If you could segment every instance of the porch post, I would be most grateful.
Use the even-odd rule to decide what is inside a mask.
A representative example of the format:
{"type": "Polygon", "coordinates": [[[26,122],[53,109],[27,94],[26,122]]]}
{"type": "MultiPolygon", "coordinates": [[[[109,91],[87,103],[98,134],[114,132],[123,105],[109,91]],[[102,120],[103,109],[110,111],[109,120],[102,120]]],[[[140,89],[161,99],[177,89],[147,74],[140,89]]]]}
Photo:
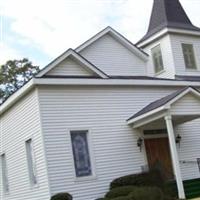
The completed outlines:
{"type": "Polygon", "coordinates": [[[174,171],[176,179],[176,181],[178,189],[178,194],[180,199],[185,199],[185,193],[184,189],[183,182],[180,169],[178,154],[177,152],[175,138],[174,131],[173,127],[172,118],[169,114],[168,116],[165,116],[165,120],[167,128],[169,141],[171,154],[173,166],[174,171]]]}

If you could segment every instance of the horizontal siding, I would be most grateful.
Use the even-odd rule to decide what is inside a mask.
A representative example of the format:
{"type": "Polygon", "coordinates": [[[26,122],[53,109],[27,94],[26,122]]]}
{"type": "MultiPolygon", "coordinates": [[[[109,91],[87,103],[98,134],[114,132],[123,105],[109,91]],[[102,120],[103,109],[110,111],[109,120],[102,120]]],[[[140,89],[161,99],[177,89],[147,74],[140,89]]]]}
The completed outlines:
{"type": "Polygon", "coordinates": [[[176,128],[176,133],[182,136],[180,147],[178,144],[177,147],[179,153],[179,157],[180,161],[187,161],[184,163],[180,163],[182,175],[184,179],[184,180],[200,178],[200,171],[198,167],[197,160],[197,158],[200,158],[200,121],[199,119],[191,122],[186,123],[177,127],[176,128]]]}
{"type": "Polygon", "coordinates": [[[86,68],[85,67],[80,65],[78,62],[71,58],[67,58],[51,70],[45,75],[62,76],[89,76],[94,75],[94,73],[90,71],[86,70],[86,68]]]}
{"type": "Polygon", "coordinates": [[[139,75],[143,76],[146,75],[146,63],[133,53],[108,34],[105,35],[86,48],[82,51],[79,53],[82,55],[107,74],[110,75],[125,75],[130,76],[139,75]]]}
{"type": "Polygon", "coordinates": [[[144,48],[144,51],[148,54],[150,55],[148,63],[148,69],[147,67],[148,75],[149,76],[155,76],[161,78],[171,78],[173,79],[175,74],[174,63],[174,59],[173,57],[171,43],[170,38],[168,35],[164,37],[144,48]],[[151,49],[158,45],[162,46],[161,47],[162,54],[164,67],[164,71],[161,73],[157,75],[155,75],[154,65],[152,57],[151,49]]]}
{"type": "Polygon", "coordinates": [[[177,35],[170,35],[171,45],[172,43],[172,49],[174,60],[176,72],[176,75],[181,75],[196,76],[200,76],[200,37],[183,36],[177,35]],[[190,70],[186,69],[181,44],[184,43],[193,44],[194,48],[195,56],[197,67],[199,69],[195,70],[190,70]]]}
{"type": "MultiPolygon", "coordinates": [[[[175,89],[167,88],[156,88],[152,87],[146,88],[139,87],[135,88],[129,87],[106,87],[108,88],[100,87],[61,87],[57,88],[41,87],[39,91],[40,97],[40,103],[44,136],[45,136],[45,141],[51,190],[52,194],[59,192],[67,191],[74,195],[74,200],[94,200],[95,198],[102,197],[109,187],[109,183],[115,178],[132,173],[136,173],[141,172],[141,166],[146,165],[144,149],[141,153],[137,145],[138,133],[126,124],[126,120],[135,113],[151,102],[157,99],[167,95],[175,91],[175,89]],[[90,180],[82,181],[75,179],[74,175],[73,160],[70,140],[69,131],[76,129],[88,129],[91,135],[93,158],[94,158],[96,177],[90,180]]],[[[189,142],[187,145],[191,152],[187,154],[181,153],[181,159],[187,159],[188,154],[199,154],[200,146],[196,144],[195,146],[189,142]]],[[[190,177],[190,172],[186,168],[181,166],[185,178],[190,177]]],[[[194,135],[199,127],[195,121],[194,135]]],[[[182,130],[182,134],[188,134],[188,128],[182,130]]],[[[195,172],[195,177],[199,176],[199,173],[195,172]]],[[[190,129],[190,136],[193,132],[190,129]]]]}
{"type": "Polygon", "coordinates": [[[186,95],[180,99],[172,105],[171,112],[172,114],[181,115],[185,115],[200,114],[200,98],[194,95],[195,94],[188,94],[186,95]]]}
{"type": "Polygon", "coordinates": [[[29,199],[34,200],[49,200],[49,193],[47,173],[47,169],[46,169],[41,131],[41,127],[39,115],[38,98],[37,92],[38,91],[34,90],[17,103],[5,113],[1,117],[0,121],[1,129],[1,152],[5,152],[6,154],[8,169],[8,173],[9,187],[10,189],[9,194],[3,196],[3,200],[25,200],[29,199]],[[27,166],[27,162],[25,150],[25,141],[30,138],[33,138],[34,149],[38,179],[38,186],[34,188],[31,188],[29,182],[29,178],[27,166]]]}

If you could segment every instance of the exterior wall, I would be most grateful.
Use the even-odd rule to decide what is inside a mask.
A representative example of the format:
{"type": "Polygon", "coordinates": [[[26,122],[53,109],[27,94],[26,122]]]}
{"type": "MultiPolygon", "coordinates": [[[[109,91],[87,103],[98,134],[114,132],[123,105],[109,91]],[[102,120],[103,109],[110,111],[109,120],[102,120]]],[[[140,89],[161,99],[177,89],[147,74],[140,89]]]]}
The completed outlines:
{"type": "Polygon", "coordinates": [[[117,75],[136,76],[145,76],[146,74],[146,63],[143,61],[138,57],[132,53],[132,52],[122,45],[111,36],[107,33],[106,35],[102,37],[89,46],[79,53],[86,58],[103,71],[107,74],[117,76],[117,75]]]}
{"type": "MultiPolygon", "coordinates": [[[[74,195],[74,200],[93,200],[96,198],[102,197],[109,187],[109,183],[115,178],[128,174],[141,172],[141,166],[147,165],[145,151],[140,152],[139,148],[137,147],[138,131],[134,130],[125,123],[127,119],[146,105],[155,100],[171,93],[179,88],[165,88],[153,87],[145,88],[139,87],[135,88],[129,87],[100,87],[53,87],[41,87],[39,91],[40,97],[40,103],[44,136],[46,149],[50,184],[52,194],[59,192],[67,191],[74,195]],[[72,154],[70,136],[69,134],[70,130],[85,130],[88,129],[91,139],[91,145],[96,176],[84,180],[76,179],[74,173],[73,155],[72,154]]],[[[187,160],[190,156],[199,157],[200,147],[196,141],[195,146],[189,142],[194,139],[184,139],[184,145],[181,144],[181,160],[187,160]],[[183,149],[186,148],[187,152],[183,149]]],[[[195,172],[181,164],[182,172],[184,178],[199,178],[200,175],[195,166],[195,172]]],[[[197,131],[199,126],[195,120],[194,124],[194,131],[189,130],[187,126],[180,126],[181,134],[187,138],[193,134],[200,139],[197,135],[197,131]]]]}
{"type": "Polygon", "coordinates": [[[82,66],[75,61],[71,58],[67,58],[69,59],[66,59],[57,66],[55,67],[46,74],[46,75],[61,76],[69,76],[73,75],[82,76],[89,76],[94,75],[93,73],[88,71],[82,66]]]}
{"type": "Polygon", "coordinates": [[[185,36],[177,35],[170,35],[170,37],[172,48],[174,62],[176,71],[176,75],[181,75],[188,76],[186,75],[193,76],[199,76],[200,74],[200,37],[185,36]],[[193,44],[194,48],[196,62],[197,66],[197,70],[191,70],[186,69],[181,45],[182,43],[186,43],[193,44]]]}
{"type": "Polygon", "coordinates": [[[148,76],[153,76],[161,78],[169,78],[174,79],[175,72],[174,65],[174,59],[171,44],[170,38],[167,34],[166,36],[147,46],[143,49],[148,55],[149,53],[149,59],[148,63],[147,72],[148,76]],[[161,47],[162,55],[163,59],[164,69],[163,71],[157,74],[155,74],[153,61],[151,53],[151,49],[158,45],[162,46],[161,47]]]}
{"type": "Polygon", "coordinates": [[[9,193],[5,195],[2,194],[2,184],[0,189],[2,197],[1,200],[25,200],[29,199],[34,200],[48,200],[50,195],[49,194],[48,179],[47,175],[46,164],[44,154],[43,142],[41,132],[41,128],[39,108],[37,90],[32,91],[32,92],[25,96],[5,113],[1,116],[0,121],[0,132],[1,136],[0,145],[0,153],[4,153],[6,154],[8,170],[9,193]],[[38,184],[36,187],[31,187],[29,181],[27,162],[25,147],[25,141],[32,138],[35,151],[34,150],[35,155],[37,172],[38,184]]]}

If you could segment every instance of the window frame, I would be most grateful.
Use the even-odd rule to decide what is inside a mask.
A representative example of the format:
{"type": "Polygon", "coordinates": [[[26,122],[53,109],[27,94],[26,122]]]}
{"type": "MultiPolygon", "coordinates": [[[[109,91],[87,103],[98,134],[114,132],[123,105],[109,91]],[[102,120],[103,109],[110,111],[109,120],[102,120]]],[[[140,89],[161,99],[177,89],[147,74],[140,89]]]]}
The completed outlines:
{"type": "Polygon", "coordinates": [[[156,44],[158,45],[153,46],[151,49],[152,63],[153,61],[154,71],[155,75],[158,75],[165,71],[164,62],[162,51],[161,44],[156,44]],[[161,68],[158,72],[156,69],[156,65],[154,57],[155,52],[154,54],[155,51],[154,50],[159,47],[161,57],[162,61],[162,70],[161,68]]]}
{"type": "Polygon", "coordinates": [[[185,41],[181,42],[181,46],[183,59],[185,65],[185,69],[188,71],[197,71],[198,70],[197,59],[195,52],[195,45],[192,43],[186,41],[184,42],[185,41]],[[195,66],[191,68],[192,67],[188,67],[186,61],[185,56],[184,49],[183,45],[191,45],[192,49],[192,52],[195,66]]]}
{"type": "Polygon", "coordinates": [[[74,181],[76,182],[83,181],[92,180],[96,179],[96,171],[94,155],[93,148],[92,139],[92,135],[90,130],[86,128],[81,128],[83,129],[72,129],[68,130],[70,145],[71,165],[72,163],[73,169],[74,181]],[[72,132],[86,132],[87,136],[88,150],[90,157],[91,171],[91,175],[87,176],[79,177],[76,175],[76,171],[74,158],[72,142],[71,136],[72,132]]]}
{"type": "Polygon", "coordinates": [[[3,194],[5,195],[9,194],[10,190],[9,183],[8,172],[7,157],[6,153],[4,152],[0,155],[1,171],[2,176],[1,181],[2,179],[3,194]],[[3,166],[3,162],[6,162],[4,164],[3,166]],[[3,160],[4,157],[4,161],[3,160]]]}
{"type": "Polygon", "coordinates": [[[38,185],[38,180],[36,160],[34,148],[34,143],[32,138],[29,138],[25,140],[25,147],[26,157],[27,169],[28,173],[29,183],[31,187],[31,188],[39,186],[38,185]],[[29,158],[30,159],[28,154],[27,147],[29,141],[31,141],[31,151],[32,165],[30,169],[30,162],[29,158]],[[35,181],[31,178],[34,176],[35,176],[36,182],[33,182],[35,181]],[[30,173],[35,172],[32,174],[30,173]]]}

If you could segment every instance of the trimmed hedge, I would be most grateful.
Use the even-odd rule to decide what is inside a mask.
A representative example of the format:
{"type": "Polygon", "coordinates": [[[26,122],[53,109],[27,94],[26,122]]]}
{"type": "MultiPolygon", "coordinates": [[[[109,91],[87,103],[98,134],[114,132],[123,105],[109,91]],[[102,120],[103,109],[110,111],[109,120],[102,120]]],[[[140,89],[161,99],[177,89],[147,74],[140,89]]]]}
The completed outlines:
{"type": "Polygon", "coordinates": [[[139,187],[141,188],[136,188],[129,196],[130,199],[133,200],[148,200],[146,199],[151,200],[164,200],[164,196],[162,192],[159,188],[155,187],[139,187]]]}
{"type": "Polygon", "coordinates": [[[113,189],[118,187],[127,186],[131,186],[129,185],[136,186],[156,186],[160,188],[163,188],[164,186],[164,182],[165,182],[163,178],[161,173],[157,170],[152,170],[152,171],[144,173],[131,175],[126,176],[118,178],[112,181],[110,185],[110,189],[113,189]]]}
{"type": "Polygon", "coordinates": [[[109,191],[105,196],[105,198],[114,199],[112,198],[127,196],[132,192],[135,190],[135,186],[123,186],[121,187],[115,188],[109,191]]]}
{"type": "Polygon", "coordinates": [[[72,200],[73,199],[71,195],[68,193],[59,193],[57,194],[53,196],[52,196],[50,200],[72,200]]]}

